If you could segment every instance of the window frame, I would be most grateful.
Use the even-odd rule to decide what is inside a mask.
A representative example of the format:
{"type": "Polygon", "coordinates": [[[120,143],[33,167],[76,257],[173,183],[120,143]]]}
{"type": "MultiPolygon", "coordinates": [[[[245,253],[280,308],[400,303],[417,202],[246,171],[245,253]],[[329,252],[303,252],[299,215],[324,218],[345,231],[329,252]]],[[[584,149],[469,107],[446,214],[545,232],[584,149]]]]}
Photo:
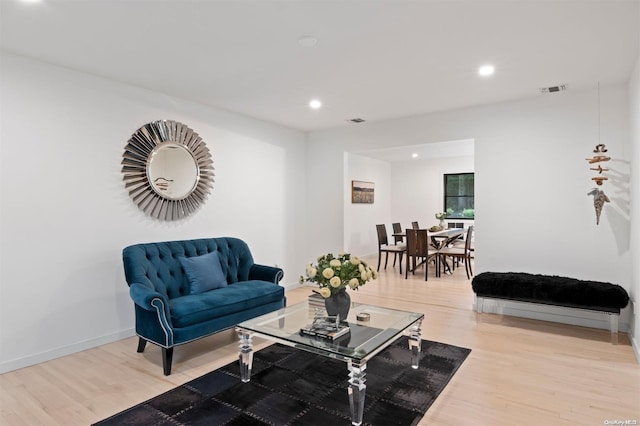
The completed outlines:
{"type": "MultiPolygon", "coordinates": [[[[471,199],[474,211],[473,217],[450,217],[447,213],[446,219],[459,220],[475,220],[475,172],[463,172],[459,173],[443,173],[443,212],[447,212],[447,199],[455,198],[460,199],[471,199]],[[447,195],[447,181],[448,177],[453,176],[465,176],[467,175],[472,175],[473,177],[474,188],[473,195],[447,195]]],[[[463,203],[466,205],[468,203],[463,203]]]]}

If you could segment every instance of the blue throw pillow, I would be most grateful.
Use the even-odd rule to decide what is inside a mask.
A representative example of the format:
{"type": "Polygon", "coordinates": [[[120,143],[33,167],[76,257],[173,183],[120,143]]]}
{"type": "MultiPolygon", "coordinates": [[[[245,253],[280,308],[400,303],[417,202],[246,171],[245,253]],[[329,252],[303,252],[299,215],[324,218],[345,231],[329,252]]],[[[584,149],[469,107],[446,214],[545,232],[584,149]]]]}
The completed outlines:
{"type": "Polygon", "coordinates": [[[219,288],[226,287],[227,283],[225,275],[222,270],[218,254],[218,252],[212,252],[207,254],[195,257],[180,257],[179,260],[190,283],[190,294],[196,294],[219,288]]]}

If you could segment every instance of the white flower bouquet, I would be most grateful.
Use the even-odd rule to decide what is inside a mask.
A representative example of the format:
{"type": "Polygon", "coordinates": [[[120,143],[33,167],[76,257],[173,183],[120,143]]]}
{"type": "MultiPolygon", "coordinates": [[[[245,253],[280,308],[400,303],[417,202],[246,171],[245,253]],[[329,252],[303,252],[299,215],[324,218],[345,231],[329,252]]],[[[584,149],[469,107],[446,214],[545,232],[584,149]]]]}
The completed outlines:
{"type": "Polygon", "coordinates": [[[353,256],[349,253],[339,253],[337,257],[330,253],[317,258],[317,264],[309,263],[306,268],[306,276],[300,276],[299,281],[301,285],[304,281],[317,283],[319,287],[319,292],[325,299],[341,291],[345,291],[347,287],[355,290],[364,285],[369,281],[377,278],[377,272],[370,267],[365,261],[353,256]]]}

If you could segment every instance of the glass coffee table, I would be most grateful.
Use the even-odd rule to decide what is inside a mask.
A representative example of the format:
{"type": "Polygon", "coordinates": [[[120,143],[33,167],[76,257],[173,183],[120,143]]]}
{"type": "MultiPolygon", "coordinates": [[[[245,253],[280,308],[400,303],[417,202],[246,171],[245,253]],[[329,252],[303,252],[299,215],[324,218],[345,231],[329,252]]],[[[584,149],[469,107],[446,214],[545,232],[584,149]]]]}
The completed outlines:
{"type": "Polygon", "coordinates": [[[253,357],[252,337],[256,336],[331,358],[345,361],[349,372],[347,389],[349,397],[352,425],[362,424],[366,389],[365,374],[367,361],[405,334],[410,338],[408,348],[411,352],[412,368],[418,369],[421,342],[421,324],[424,314],[409,312],[362,304],[353,304],[347,318],[350,328],[350,333],[333,341],[301,335],[299,330],[313,321],[316,308],[304,302],[240,323],[236,329],[240,339],[239,357],[241,377],[242,382],[250,382],[253,357]],[[368,314],[368,320],[358,320],[361,314],[368,314]]]}

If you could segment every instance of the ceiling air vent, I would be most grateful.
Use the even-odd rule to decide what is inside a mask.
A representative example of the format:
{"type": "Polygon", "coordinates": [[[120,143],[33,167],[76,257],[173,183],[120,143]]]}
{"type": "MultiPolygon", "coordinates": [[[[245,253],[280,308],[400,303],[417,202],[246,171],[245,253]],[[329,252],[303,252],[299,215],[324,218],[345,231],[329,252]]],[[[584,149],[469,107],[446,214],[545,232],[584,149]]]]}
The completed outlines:
{"type": "Polygon", "coordinates": [[[560,85],[540,88],[540,92],[544,94],[547,93],[553,93],[567,90],[567,84],[564,84],[560,85]]]}
{"type": "Polygon", "coordinates": [[[347,120],[352,122],[355,123],[361,123],[365,122],[365,120],[361,118],[354,118],[349,120],[347,120]]]}

